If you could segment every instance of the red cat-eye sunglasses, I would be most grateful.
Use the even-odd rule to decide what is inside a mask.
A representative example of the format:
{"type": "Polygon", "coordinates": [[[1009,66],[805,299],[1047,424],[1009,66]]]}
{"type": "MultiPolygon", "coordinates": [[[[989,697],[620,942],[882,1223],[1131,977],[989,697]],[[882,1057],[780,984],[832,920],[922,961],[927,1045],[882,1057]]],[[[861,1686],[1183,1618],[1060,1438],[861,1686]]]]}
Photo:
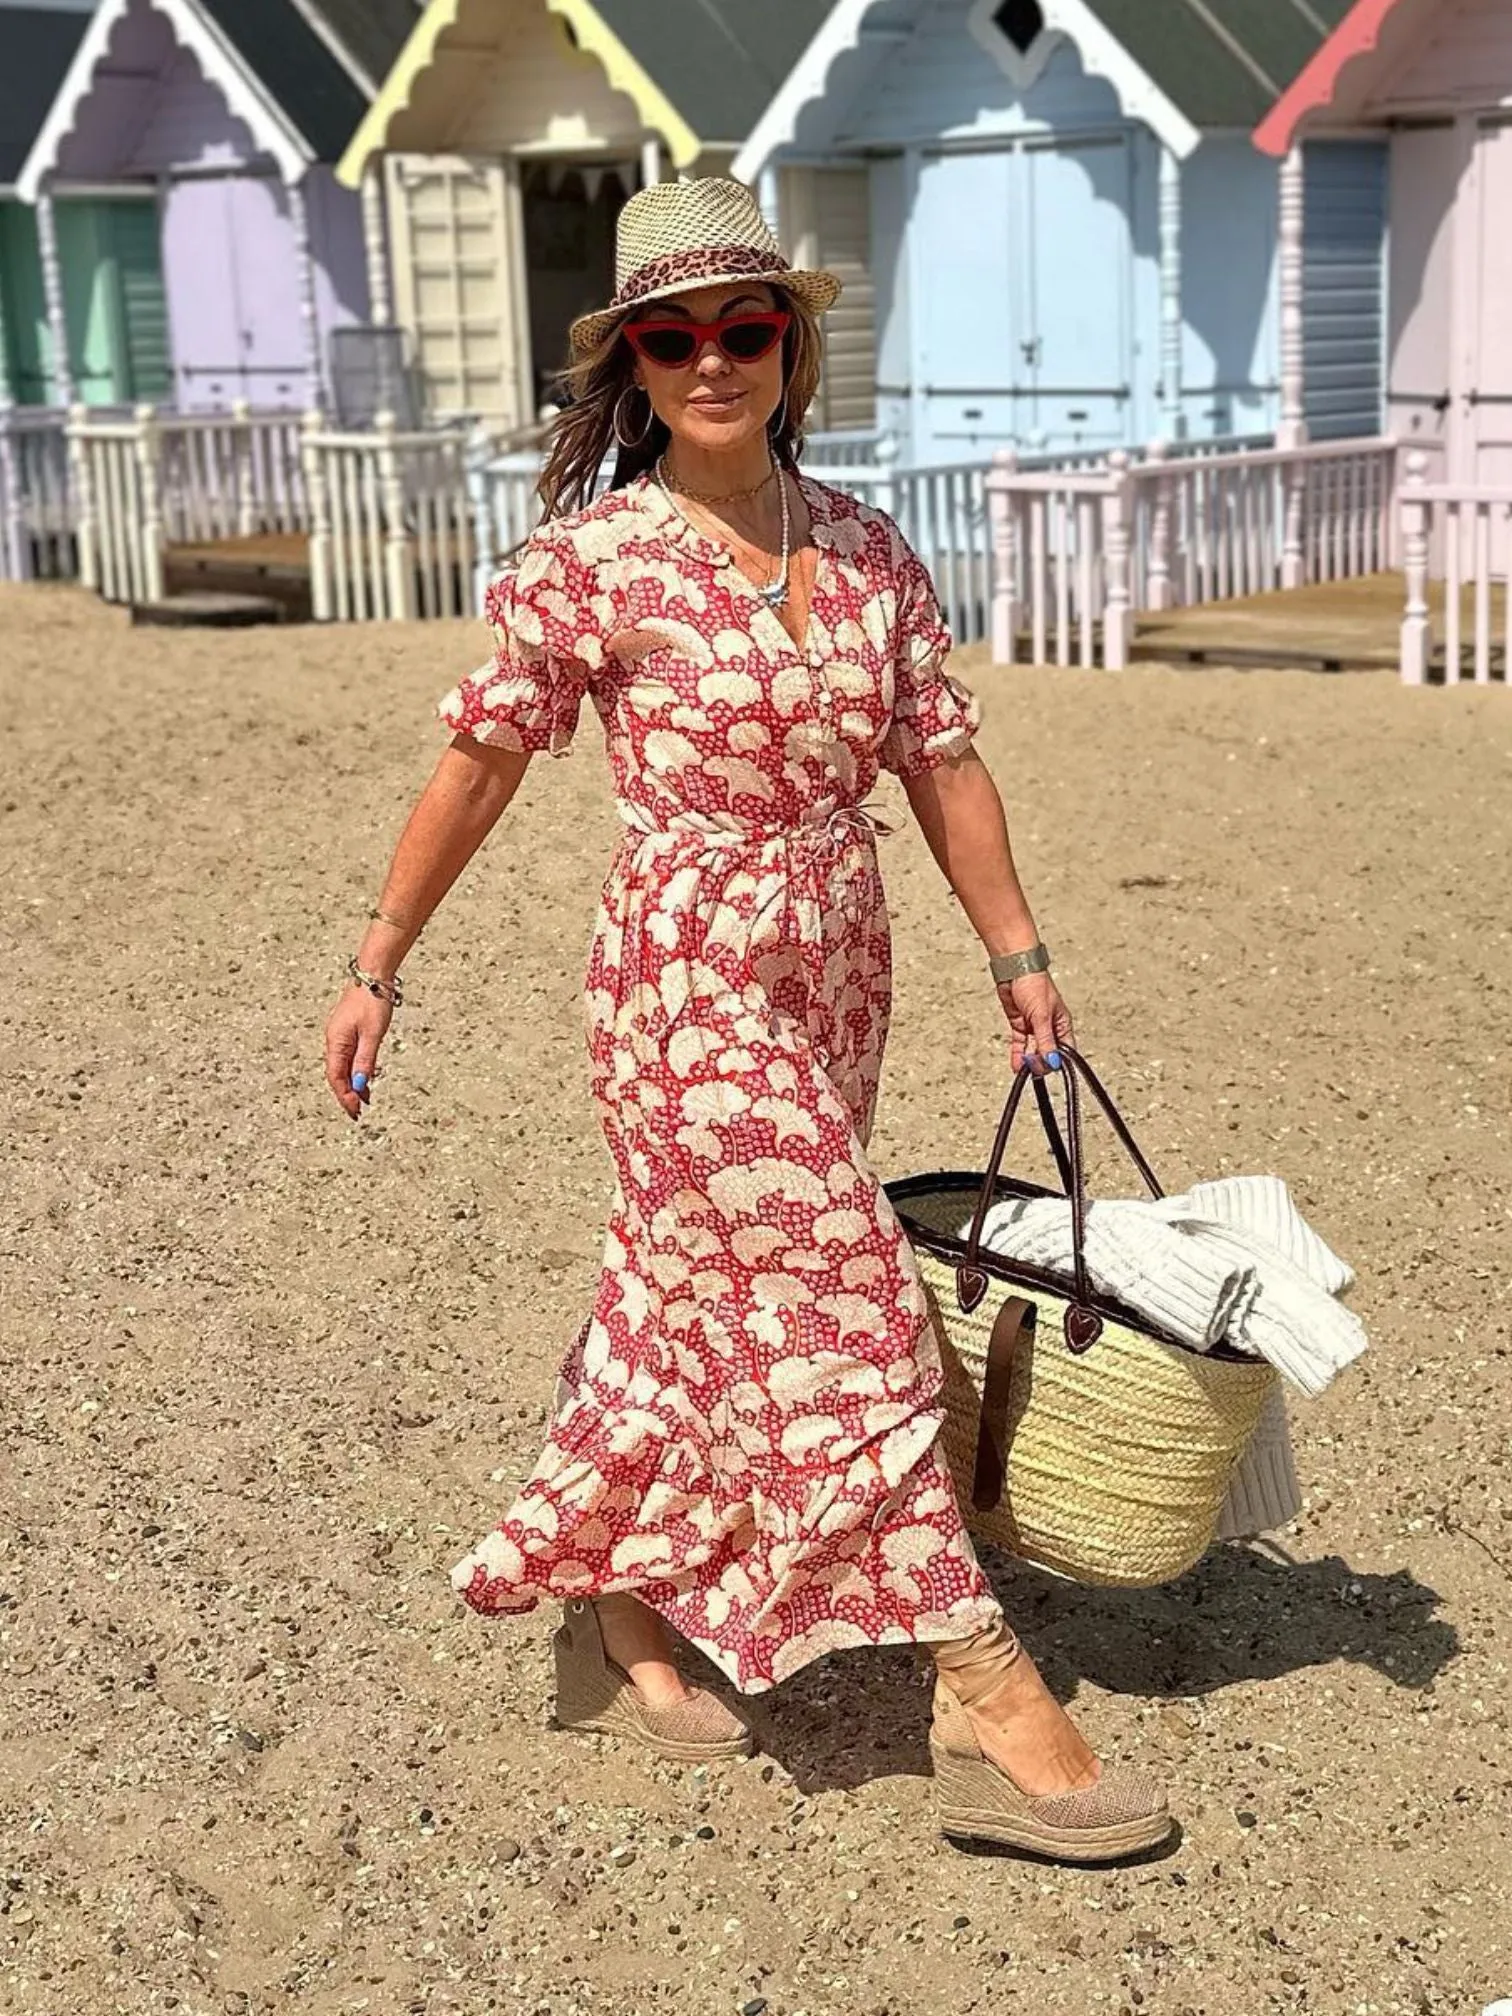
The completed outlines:
{"type": "Polygon", "coordinates": [[[712,341],[726,360],[736,364],[750,364],[769,354],[781,340],[791,323],[791,314],[784,309],[765,312],[739,312],[705,324],[682,319],[636,320],[625,324],[624,334],[637,354],[650,363],[669,369],[687,368],[701,353],[705,343],[712,341]]]}

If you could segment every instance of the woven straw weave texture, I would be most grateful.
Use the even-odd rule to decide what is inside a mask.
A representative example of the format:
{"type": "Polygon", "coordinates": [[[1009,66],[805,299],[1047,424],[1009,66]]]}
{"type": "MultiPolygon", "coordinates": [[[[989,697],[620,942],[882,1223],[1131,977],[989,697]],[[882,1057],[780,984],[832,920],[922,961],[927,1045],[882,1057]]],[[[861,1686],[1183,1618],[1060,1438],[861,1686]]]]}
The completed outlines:
{"type": "MultiPolygon", "coordinates": [[[[1066,1348],[1062,1325],[1068,1297],[990,1279],[987,1295],[970,1315],[959,1310],[955,1266],[919,1244],[915,1249],[946,1371],[943,1444],[969,1529],[1034,1564],[1083,1584],[1146,1587],[1176,1578],[1197,1563],[1215,1536],[1231,1474],[1277,1381],[1275,1369],[1186,1351],[1109,1320],[1092,1349],[1080,1357],[1066,1348]],[[1009,1388],[1007,1481],[998,1507],[981,1513],[971,1503],[987,1348],[998,1310],[1011,1294],[1036,1304],[1037,1330],[1015,1353],[1009,1388]]],[[[954,1239],[962,1218],[962,1191],[953,1189],[906,1199],[900,1213],[954,1239]]]]}
{"type": "Polygon", "coordinates": [[[633,197],[621,216],[616,244],[616,286],[621,288],[629,277],[656,259],[713,246],[747,246],[776,255],[778,244],[750,191],[738,184],[717,178],[706,178],[690,184],[653,184],[633,197]]]}

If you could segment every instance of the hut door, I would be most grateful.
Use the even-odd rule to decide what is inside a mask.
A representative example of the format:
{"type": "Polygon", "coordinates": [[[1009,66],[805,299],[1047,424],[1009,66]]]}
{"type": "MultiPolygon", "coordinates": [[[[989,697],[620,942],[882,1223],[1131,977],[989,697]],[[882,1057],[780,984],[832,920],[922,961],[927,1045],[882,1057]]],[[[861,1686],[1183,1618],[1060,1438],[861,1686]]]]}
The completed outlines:
{"type": "Polygon", "coordinates": [[[149,198],[61,199],[57,205],[57,225],[72,373],[78,399],[88,405],[125,404],[162,397],[168,388],[166,320],[156,201],[149,198]]]}
{"type": "Polygon", "coordinates": [[[495,433],[519,427],[533,414],[521,202],[517,169],[513,162],[456,156],[388,156],[386,162],[397,318],[412,336],[427,405],[432,413],[477,414],[495,433]]]}
{"type": "Polygon", "coordinates": [[[969,459],[1017,440],[1021,426],[1018,383],[1022,374],[1022,343],[1011,234],[1017,225],[1013,201],[1016,156],[1007,147],[981,151],[925,154],[920,161],[917,195],[907,228],[908,280],[917,342],[912,369],[914,452],[924,461],[969,459]]]}
{"type": "Polygon", "coordinates": [[[1129,140],[1121,136],[1102,141],[1030,144],[1022,152],[1017,211],[1025,220],[1026,243],[1019,269],[1019,366],[1024,382],[1024,427],[1028,446],[1054,449],[1119,445],[1129,440],[1132,421],[1131,299],[1133,271],[1131,231],[1132,179],[1129,140]]]}
{"type": "Polygon", "coordinates": [[[1512,125],[1501,119],[1479,121],[1474,182],[1475,249],[1468,276],[1473,297],[1465,384],[1463,430],[1465,451],[1456,474],[1459,480],[1481,485],[1512,486],[1512,347],[1506,334],[1512,315],[1512,234],[1507,225],[1512,213],[1512,125]]]}
{"type": "Polygon", "coordinates": [[[271,176],[237,174],[176,178],[167,192],[163,237],[173,328],[173,348],[180,403],[186,409],[223,409],[241,398],[258,407],[285,408],[301,405],[308,397],[309,378],[297,242],[287,189],[271,176]]]}

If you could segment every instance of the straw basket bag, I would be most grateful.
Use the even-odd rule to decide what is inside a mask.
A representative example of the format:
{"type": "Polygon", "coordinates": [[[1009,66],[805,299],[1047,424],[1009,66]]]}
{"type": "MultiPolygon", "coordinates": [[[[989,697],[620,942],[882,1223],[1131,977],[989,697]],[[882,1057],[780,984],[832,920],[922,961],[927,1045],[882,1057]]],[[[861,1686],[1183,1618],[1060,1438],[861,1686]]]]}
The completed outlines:
{"type": "Polygon", "coordinates": [[[943,1444],[969,1529],[1024,1559],[1080,1583],[1145,1587],[1178,1577],[1198,1561],[1215,1535],[1230,1476],[1278,1375],[1270,1365],[1230,1350],[1195,1351],[1128,1308],[1092,1291],[1085,1267],[1086,1202],[1079,1082],[1086,1082],[1154,1198],[1161,1188],[1100,1081],[1076,1050],[1061,1046],[1068,1129],[1062,1138],[1045,1084],[1024,1067],[1015,1078],[985,1173],[943,1172],[893,1181],[886,1187],[915,1253],[935,1321],[945,1372],[943,1444]],[[1045,1131],[1072,1208],[1074,1268],[1070,1279],[1006,1259],[979,1245],[988,1209],[996,1199],[1056,1194],[999,1174],[1026,1082],[1032,1082],[1045,1131]],[[976,1205],[968,1237],[958,1231],[976,1205]]]}

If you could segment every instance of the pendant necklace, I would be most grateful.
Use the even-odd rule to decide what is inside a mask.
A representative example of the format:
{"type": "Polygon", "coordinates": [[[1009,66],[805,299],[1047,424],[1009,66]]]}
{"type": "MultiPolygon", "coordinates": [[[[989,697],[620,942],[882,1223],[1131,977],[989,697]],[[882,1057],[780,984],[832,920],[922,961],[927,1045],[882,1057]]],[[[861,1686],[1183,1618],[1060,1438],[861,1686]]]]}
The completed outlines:
{"type": "MultiPolygon", "coordinates": [[[[789,578],[791,551],[791,514],[788,486],[784,472],[778,470],[781,523],[781,554],[777,572],[771,581],[765,584],[752,583],[753,588],[765,605],[775,611],[785,606],[789,598],[789,578]]],[[[656,481],[664,496],[677,514],[696,534],[699,530],[670,488],[665,477],[664,457],[658,459],[653,471],[656,481]]]]}

